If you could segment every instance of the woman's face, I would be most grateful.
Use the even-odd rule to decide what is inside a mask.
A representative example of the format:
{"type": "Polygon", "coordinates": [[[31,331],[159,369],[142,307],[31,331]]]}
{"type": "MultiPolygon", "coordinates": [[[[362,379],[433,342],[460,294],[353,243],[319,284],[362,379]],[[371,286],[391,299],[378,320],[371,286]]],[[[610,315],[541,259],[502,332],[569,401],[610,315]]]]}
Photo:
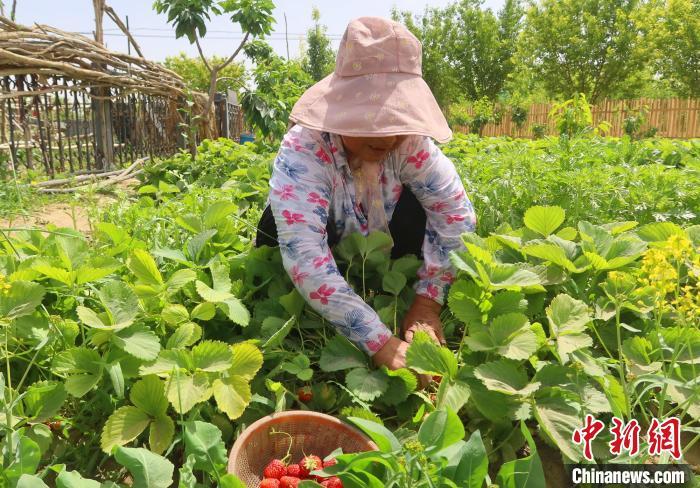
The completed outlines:
{"type": "Polygon", "coordinates": [[[403,141],[406,136],[363,137],[341,136],[349,160],[357,158],[363,161],[372,162],[380,162],[403,141]]]}

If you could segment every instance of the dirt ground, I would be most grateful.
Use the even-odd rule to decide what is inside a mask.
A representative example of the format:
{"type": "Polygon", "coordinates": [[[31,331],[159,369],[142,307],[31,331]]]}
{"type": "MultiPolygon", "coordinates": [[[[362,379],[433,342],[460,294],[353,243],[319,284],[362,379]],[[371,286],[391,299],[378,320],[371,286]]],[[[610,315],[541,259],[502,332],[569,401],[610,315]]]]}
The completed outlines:
{"type": "MultiPolygon", "coordinates": [[[[50,224],[60,227],[65,227],[77,230],[83,233],[88,233],[92,231],[89,213],[92,208],[105,206],[116,201],[116,197],[112,194],[97,194],[87,197],[81,198],[74,203],[62,201],[49,203],[32,211],[28,215],[0,219],[0,228],[43,228],[50,224]]],[[[129,179],[115,185],[118,189],[127,190],[139,182],[135,179],[129,179]]]]}

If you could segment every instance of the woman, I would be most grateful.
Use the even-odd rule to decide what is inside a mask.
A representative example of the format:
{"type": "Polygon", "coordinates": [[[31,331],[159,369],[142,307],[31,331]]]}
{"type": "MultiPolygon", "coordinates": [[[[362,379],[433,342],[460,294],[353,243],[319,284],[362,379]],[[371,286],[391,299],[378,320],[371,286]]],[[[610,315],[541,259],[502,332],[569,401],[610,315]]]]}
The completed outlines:
{"type": "Polygon", "coordinates": [[[364,17],[350,22],[341,42],[335,72],[308,89],[293,108],[290,119],[295,124],[286,135],[276,159],[270,183],[269,207],[264,211],[256,244],[280,245],[285,268],[302,296],[341,333],[370,355],[377,366],[384,365],[391,369],[405,367],[405,353],[415,331],[422,328],[443,344],[444,340],[439,314],[454,272],[449,262],[449,252],[461,247],[461,234],[475,230],[475,214],[454,166],[430,138],[446,143],[452,134],[431,92],[421,76],[421,44],[403,25],[382,18],[364,17]],[[394,243],[392,258],[411,253],[423,257],[415,298],[403,323],[404,341],[392,335],[376,314],[348,285],[336,267],[330,248],[343,237],[355,232],[366,234],[378,230],[391,233],[394,243]]]}

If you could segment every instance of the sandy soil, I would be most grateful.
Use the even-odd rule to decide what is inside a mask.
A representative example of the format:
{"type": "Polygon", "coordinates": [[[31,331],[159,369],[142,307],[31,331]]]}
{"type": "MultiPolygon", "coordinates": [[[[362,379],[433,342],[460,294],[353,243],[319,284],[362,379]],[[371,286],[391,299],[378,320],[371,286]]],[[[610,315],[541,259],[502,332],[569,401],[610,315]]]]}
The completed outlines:
{"type": "MultiPolygon", "coordinates": [[[[90,210],[96,206],[101,208],[117,200],[112,194],[97,194],[89,197],[85,197],[74,203],[58,202],[50,203],[33,211],[28,216],[18,216],[8,219],[0,219],[0,228],[42,228],[50,224],[60,227],[72,228],[86,234],[92,232],[91,225],[90,210]]],[[[129,179],[115,185],[120,189],[128,189],[139,182],[135,179],[129,179]]]]}

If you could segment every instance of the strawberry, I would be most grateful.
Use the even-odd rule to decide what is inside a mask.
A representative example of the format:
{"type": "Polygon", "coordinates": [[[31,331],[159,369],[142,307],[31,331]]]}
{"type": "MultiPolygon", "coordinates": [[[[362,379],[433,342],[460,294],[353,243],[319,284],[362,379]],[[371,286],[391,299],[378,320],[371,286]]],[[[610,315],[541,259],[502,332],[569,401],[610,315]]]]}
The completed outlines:
{"type": "Polygon", "coordinates": [[[302,473],[302,469],[300,465],[298,464],[291,464],[287,466],[287,475],[292,477],[303,478],[302,473]]]}
{"type": "Polygon", "coordinates": [[[299,464],[301,468],[303,477],[304,478],[308,477],[310,472],[319,469],[323,468],[323,462],[318,456],[314,455],[307,455],[301,460],[299,464]]]}
{"type": "Polygon", "coordinates": [[[288,476],[283,476],[280,481],[280,488],[297,488],[301,480],[300,478],[288,476]]]}
{"type": "Polygon", "coordinates": [[[337,464],[337,460],[334,458],[332,458],[325,461],[323,461],[323,466],[324,468],[332,466],[337,464]]]}
{"type": "Polygon", "coordinates": [[[325,480],[320,483],[324,488],[343,488],[343,484],[341,480],[337,477],[332,477],[325,480]]]}
{"type": "Polygon", "coordinates": [[[311,401],[313,398],[313,393],[311,388],[307,386],[300,388],[297,393],[298,393],[298,397],[299,401],[303,403],[307,403],[311,401]]]}
{"type": "Polygon", "coordinates": [[[259,488],[280,488],[280,480],[271,478],[264,478],[260,483],[259,488]]]}
{"type": "Polygon", "coordinates": [[[264,478],[280,479],[287,474],[287,467],[282,461],[277,459],[273,459],[264,469],[263,474],[264,478]]]}

